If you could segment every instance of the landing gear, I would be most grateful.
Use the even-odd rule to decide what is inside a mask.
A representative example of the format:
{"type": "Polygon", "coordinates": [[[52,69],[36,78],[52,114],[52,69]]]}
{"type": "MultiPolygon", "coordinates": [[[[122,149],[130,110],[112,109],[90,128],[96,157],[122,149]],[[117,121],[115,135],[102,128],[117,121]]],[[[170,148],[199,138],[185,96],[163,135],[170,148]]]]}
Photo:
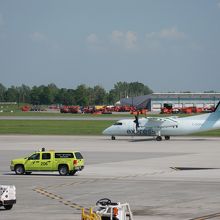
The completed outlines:
{"type": "Polygon", "coordinates": [[[161,136],[157,136],[156,139],[158,141],[162,141],[162,137],[161,136]]]}
{"type": "Polygon", "coordinates": [[[116,139],[115,136],[111,136],[111,140],[115,140],[116,139]]]}
{"type": "Polygon", "coordinates": [[[165,136],[165,140],[170,140],[170,136],[165,136]]]}

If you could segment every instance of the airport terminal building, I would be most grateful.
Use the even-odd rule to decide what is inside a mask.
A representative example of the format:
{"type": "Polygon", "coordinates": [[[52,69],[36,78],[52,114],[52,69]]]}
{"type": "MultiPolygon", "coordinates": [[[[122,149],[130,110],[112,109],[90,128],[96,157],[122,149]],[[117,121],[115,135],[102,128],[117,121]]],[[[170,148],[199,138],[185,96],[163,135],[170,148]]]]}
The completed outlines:
{"type": "Polygon", "coordinates": [[[161,110],[164,106],[164,104],[170,104],[175,108],[193,107],[204,108],[209,108],[213,106],[216,106],[220,100],[220,93],[153,93],[153,94],[141,96],[124,98],[120,100],[122,106],[123,105],[127,105],[134,106],[138,108],[146,108],[150,111],[156,112],[160,112],[161,110]]]}

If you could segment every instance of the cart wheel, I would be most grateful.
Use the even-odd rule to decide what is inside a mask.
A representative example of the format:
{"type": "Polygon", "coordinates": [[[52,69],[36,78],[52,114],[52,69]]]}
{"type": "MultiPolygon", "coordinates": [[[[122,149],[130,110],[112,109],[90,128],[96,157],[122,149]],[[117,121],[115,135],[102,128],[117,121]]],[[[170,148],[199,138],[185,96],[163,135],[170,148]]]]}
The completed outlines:
{"type": "Polygon", "coordinates": [[[8,210],[12,209],[13,205],[4,205],[4,207],[7,211],[8,210]]]}

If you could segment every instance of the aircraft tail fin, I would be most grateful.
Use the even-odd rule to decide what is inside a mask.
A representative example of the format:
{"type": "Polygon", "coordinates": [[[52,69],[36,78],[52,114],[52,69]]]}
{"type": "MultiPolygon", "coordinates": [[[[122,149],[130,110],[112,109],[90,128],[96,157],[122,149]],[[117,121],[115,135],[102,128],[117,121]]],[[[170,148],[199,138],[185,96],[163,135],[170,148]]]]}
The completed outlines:
{"type": "Polygon", "coordinates": [[[220,112],[220,101],[219,101],[214,111],[215,112],[220,112]]]}

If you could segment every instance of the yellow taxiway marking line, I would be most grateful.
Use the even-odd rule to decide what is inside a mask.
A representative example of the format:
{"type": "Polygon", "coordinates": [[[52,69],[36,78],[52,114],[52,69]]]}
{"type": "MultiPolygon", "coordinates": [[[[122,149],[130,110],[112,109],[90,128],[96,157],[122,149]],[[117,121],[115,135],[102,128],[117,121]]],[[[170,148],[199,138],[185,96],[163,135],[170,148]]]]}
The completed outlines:
{"type": "Polygon", "coordinates": [[[216,214],[212,214],[208,215],[195,218],[189,219],[190,220],[204,220],[211,219],[216,217],[220,217],[220,213],[214,213],[216,214]]]}

